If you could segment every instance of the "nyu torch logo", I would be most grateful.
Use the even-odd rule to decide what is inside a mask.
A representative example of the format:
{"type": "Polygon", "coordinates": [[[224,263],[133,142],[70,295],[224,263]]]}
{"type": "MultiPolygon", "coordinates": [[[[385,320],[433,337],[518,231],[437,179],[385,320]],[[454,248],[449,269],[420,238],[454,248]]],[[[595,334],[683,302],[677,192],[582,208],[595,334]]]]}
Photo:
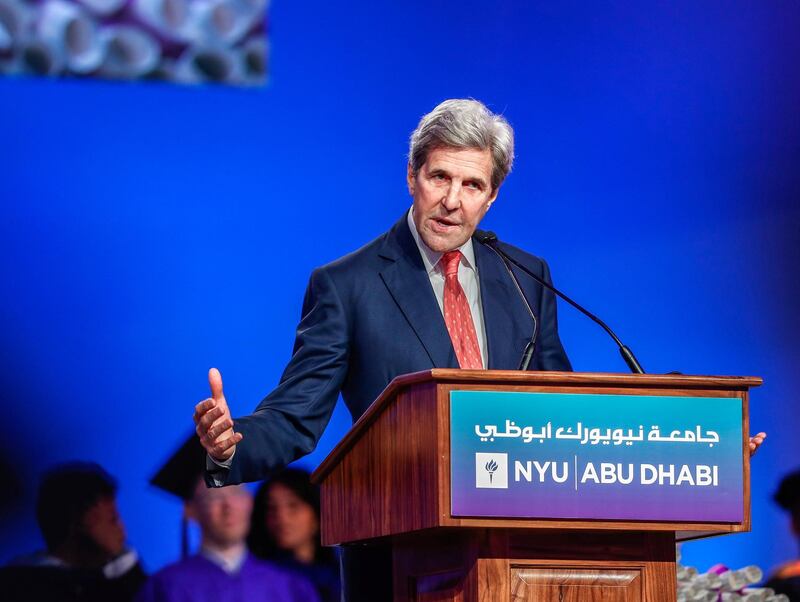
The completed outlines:
{"type": "Polygon", "coordinates": [[[485,466],[486,470],[489,474],[490,485],[493,479],[493,473],[497,471],[498,465],[494,460],[490,460],[485,466]]]}
{"type": "Polygon", "coordinates": [[[476,453],[476,488],[497,488],[508,489],[508,455],[505,453],[476,453]]]}

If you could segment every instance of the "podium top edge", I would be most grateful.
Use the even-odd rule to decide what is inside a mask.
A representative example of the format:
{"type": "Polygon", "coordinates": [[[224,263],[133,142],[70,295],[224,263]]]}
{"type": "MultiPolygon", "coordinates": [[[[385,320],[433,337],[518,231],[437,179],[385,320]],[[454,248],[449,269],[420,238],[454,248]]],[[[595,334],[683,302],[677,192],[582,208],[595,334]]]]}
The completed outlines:
{"type": "Polygon", "coordinates": [[[456,382],[473,383],[477,382],[496,383],[501,382],[519,384],[585,384],[651,386],[697,387],[727,389],[742,389],[759,386],[764,383],[762,377],[748,376],[725,376],[669,374],[646,374],[586,372],[528,371],[506,370],[473,370],[438,368],[399,376],[394,379],[387,388],[394,386],[401,386],[429,380],[440,382],[456,382]]]}
{"type": "Polygon", "coordinates": [[[369,426],[375,419],[390,397],[404,387],[427,382],[439,384],[490,385],[504,384],[512,385],[573,386],[596,386],[642,388],[678,388],[704,390],[746,391],[750,388],[760,386],[763,382],[763,378],[748,376],[714,376],[667,374],[642,374],[536,371],[451,369],[436,368],[428,370],[396,376],[379,396],[353,425],[350,430],[312,474],[312,482],[320,483],[338,461],[353,444],[361,432],[369,426]]]}

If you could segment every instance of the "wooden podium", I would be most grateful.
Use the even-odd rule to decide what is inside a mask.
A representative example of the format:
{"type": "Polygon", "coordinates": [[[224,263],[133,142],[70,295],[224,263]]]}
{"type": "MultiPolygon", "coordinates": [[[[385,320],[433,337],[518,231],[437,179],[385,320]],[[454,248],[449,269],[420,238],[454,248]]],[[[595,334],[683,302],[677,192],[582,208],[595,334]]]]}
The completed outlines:
{"type": "Polygon", "coordinates": [[[395,601],[615,601],[643,600],[660,602],[676,600],[676,541],[750,530],[748,389],[761,384],[760,378],[543,372],[483,371],[436,369],[396,378],[363,415],[312,476],[322,489],[322,539],[325,546],[374,541],[391,542],[395,601]],[[452,391],[486,391],[719,398],[741,403],[741,445],[734,441],[736,467],[741,466],[741,510],[737,520],[701,521],[589,519],[560,517],[454,516],[451,505],[451,395],[452,391]]]}

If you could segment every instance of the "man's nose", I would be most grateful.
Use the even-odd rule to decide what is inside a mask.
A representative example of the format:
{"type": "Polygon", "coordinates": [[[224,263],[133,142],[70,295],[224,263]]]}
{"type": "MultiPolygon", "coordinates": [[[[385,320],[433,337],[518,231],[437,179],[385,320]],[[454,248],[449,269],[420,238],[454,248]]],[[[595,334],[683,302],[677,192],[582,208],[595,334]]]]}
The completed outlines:
{"type": "Polygon", "coordinates": [[[458,209],[461,204],[460,195],[461,197],[462,188],[460,182],[452,181],[442,202],[445,207],[450,211],[458,209]]]}

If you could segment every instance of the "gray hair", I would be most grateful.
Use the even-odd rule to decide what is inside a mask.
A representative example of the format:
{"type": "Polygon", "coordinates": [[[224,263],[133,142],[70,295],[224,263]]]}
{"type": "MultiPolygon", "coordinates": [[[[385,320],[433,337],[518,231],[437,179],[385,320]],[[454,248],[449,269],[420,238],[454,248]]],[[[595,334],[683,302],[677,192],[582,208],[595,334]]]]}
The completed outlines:
{"type": "Polygon", "coordinates": [[[430,151],[440,147],[451,147],[459,149],[491,150],[493,165],[491,183],[493,190],[497,189],[511,170],[514,157],[514,138],[513,131],[507,120],[501,115],[492,113],[483,103],[472,99],[450,99],[439,104],[429,113],[423,116],[410,138],[409,163],[415,176],[424,164],[430,151]]]}

